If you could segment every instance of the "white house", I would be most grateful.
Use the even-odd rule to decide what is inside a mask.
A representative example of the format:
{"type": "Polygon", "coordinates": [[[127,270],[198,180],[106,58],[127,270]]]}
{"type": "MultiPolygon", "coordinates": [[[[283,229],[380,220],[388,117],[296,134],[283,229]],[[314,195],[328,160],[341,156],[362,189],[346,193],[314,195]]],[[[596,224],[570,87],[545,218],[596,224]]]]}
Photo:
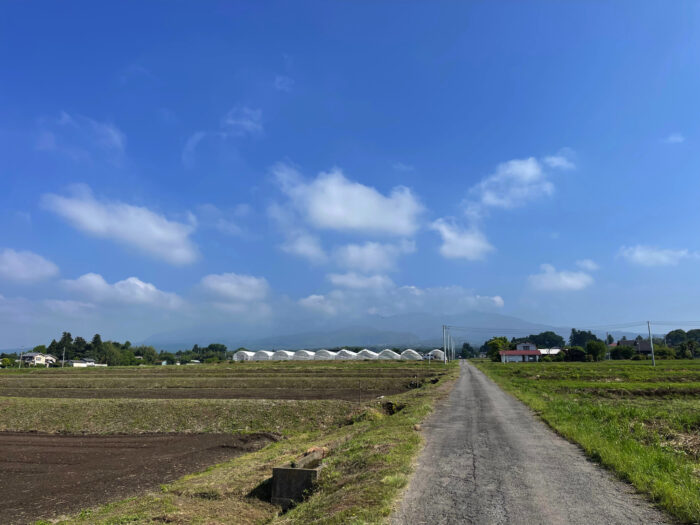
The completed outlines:
{"type": "Polygon", "coordinates": [[[37,352],[29,352],[21,356],[21,360],[22,364],[30,366],[44,366],[48,367],[56,363],[57,359],[53,356],[49,354],[44,354],[37,352]]]}
{"type": "Polygon", "coordinates": [[[541,349],[537,349],[540,351],[541,355],[548,355],[552,356],[561,353],[561,348],[539,348],[541,349]]]}

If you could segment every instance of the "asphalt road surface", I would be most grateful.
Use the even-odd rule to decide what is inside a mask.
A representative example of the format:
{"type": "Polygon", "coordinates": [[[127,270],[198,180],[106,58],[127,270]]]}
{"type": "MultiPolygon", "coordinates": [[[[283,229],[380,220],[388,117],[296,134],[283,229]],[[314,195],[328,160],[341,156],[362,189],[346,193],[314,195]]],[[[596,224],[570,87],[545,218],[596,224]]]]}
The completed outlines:
{"type": "Polygon", "coordinates": [[[586,459],[580,449],[557,435],[531,413],[526,406],[505,392],[472,365],[462,361],[460,377],[447,400],[440,404],[424,426],[426,446],[419,459],[417,470],[398,509],[392,518],[393,524],[528,524],[597,525],[620,524],[671,524],[671,519],[655,508],[629,485],[616,479],[608,472],[586,459]]]}

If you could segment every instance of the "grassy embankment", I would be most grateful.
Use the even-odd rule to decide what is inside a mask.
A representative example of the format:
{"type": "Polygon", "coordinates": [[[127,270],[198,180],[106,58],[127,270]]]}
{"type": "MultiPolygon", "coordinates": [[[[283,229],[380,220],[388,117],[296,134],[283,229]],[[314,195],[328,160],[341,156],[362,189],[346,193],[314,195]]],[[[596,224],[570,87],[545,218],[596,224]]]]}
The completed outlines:
{"type": "Polygon", "coordinates": [[[545,363],[505,364],[475,359],[476,365],[503,388],[527,404],[560,434],[581,446],[589,456],[615,472],[680,520],[687,523],[700,523],[700,361],[659,361],[654,369],[649,362],[607,361],[596,363],[545,363]]]}
{"type": "MultiPolygon", "coordinates": [[[[343,523],[382,523],[391,511],[392,504],[407,481],[421,443],[420,434],[413,429],[430,411],[435,400],[446,392],[448,384],[458,373],[456,366],[445,367],[421,363],[267,363],[236,365],[225,372],[243,375],[254,383],[255,375],[265,382],[272,376],[280,383],[294,389],[294,383],[287,380],[293,375],[311,389],[315,378],[322,392],[332,393],[327,377],[357,382],[357,377],[392,378],[404,384],[404,393],[366,401],[321,400],[297,401],[280,400],[176,399],[66,399],[0,398],[0,428],[18,430],[63,431],[94,433],[176,431],[272,431],[285,436],[279,442],[162,487],[160,491],[98,507],[57,521],[64,524],[179,523],[343,523]],[[312,446],[325,447],[329,450],[316,492],[304,503],[284,514],[265,500],[272,467],[296,459],[312,446]],[[387,401],[403,408],[390,416],[387,401]]],[[[193,371],[171,372],[171,379],[181,382],[187,373],[210,379],[222,373],[222,367],[203,367],[193,371]]],[[[167,374],[154,368],[134,371],[123,369],[112,373],[125,373],[136,386],[138,372],[167,374]]],[[[38,371],[22,376],[32,379],[50,371],[38,371]]],[[[87,379],[100,374],[76,375],[87,379]]],[[[62,380],[75,372],[55,377],[62,380]]]]}

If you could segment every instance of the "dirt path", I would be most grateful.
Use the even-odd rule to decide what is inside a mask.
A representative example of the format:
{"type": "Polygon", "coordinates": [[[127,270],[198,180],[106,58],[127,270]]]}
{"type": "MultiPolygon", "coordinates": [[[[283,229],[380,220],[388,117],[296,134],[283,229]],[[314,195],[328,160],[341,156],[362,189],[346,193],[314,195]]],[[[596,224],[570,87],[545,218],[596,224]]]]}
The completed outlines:
{"type": "Polygon", "coordinates": [[[274,439],[265,435],[235,435],[205,434],[82,436],[0,433],[0,521],[3,525],[27,523],[40,518],[64,514],[131,496],[135,496],[192,472],[197,472],[208,466],[262,447],[274,439]]]}
{"type": "Polygon", "coordinates": [[[580,449],[558,436],[532,414],[526,406],[504,392],[481,372],[467,362],[463,362],[460,377],[447,400],[441,404],[424,427],[427,443],[400,507],[392,518],[393,524],[528,524],[596,525],[623,524],[671,524],[670,518],[654,508],[629,485],[615,479],[612,475],[585,458],[580,449]]]}

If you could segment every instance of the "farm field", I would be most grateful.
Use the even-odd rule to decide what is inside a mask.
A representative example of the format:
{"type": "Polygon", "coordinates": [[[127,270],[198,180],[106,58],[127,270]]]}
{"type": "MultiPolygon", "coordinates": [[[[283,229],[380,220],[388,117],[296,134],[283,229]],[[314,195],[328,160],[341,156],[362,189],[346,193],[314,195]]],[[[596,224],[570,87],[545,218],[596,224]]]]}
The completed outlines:
{"type": "Polygon", "coordinates": [[[78,509],[88,501],[107,500],[131,495],[137,491],[175,480],[183,475],[262,447],[275,439],[265,434],[226,435],[210,434],[84,436],[0,433],[0,463],[4,475],[0,477],[0,493],[13,496],[0,500],[0,524],[26,523],[34,517],[53,513],[57,507],[78,509]]]}
{"type": "Polygon", "coordinates": [[[484,360],[474,360],[474,364],[503,388],[530,406],[554,429],[568,439],[579,444],[589,456],[615,472],[684,523],[700,523],[700,361],[682,360],[657,361],[656,368],[647,361],[606,361],[595,363],[497,363],[484,360]]]}
{"type": "Polygon", "coordinates": [[[308,523],[309,517],[343,524],[346,516],[366,516],[364,521],[377,522],[385,516],[411,470],[411,463],[420,446],[420,436],[414,429],[456,374],[456,367],[417,362],[332,362],[242,363],[209,366],[84,369],[9,370],[0,372],[0,469],[8,493],[41,480],[47,486],[46,503],[21,504],[21,499],[0,504],[0,522],[11,523],[7,518],[20,507],[24,509],[19,522],[50,518],[52,523],[185,523],[213,521],[243,523],[273,522],[308,523]],[[283,515],[264,497],[272,467],[296,459],[314,445],[329,450],[318,491],[303,504],[283,515]],[[90,471],[100,471],[99,477],[77,488],[66,478],[90,471]],[[209,390],[234,391],[235,395],[206,396],[209,390]],[[115,393],[111,397],[102,395],[104,389],[115,393]],[[171,391],[188,393],[179,397],[171,391]]]}
{"type": "Polygon", "coordinates": [[[437,365],[428,366],[424,363],[346,362],[325,362],[237,363],[213,366],[125,367],[85,369],[47,369],[11,370],[0,372],[0,397],[79,398],[200,399],[340,399],[353,401],[400,393],[414,387],[433,375],[437,365]]]}

